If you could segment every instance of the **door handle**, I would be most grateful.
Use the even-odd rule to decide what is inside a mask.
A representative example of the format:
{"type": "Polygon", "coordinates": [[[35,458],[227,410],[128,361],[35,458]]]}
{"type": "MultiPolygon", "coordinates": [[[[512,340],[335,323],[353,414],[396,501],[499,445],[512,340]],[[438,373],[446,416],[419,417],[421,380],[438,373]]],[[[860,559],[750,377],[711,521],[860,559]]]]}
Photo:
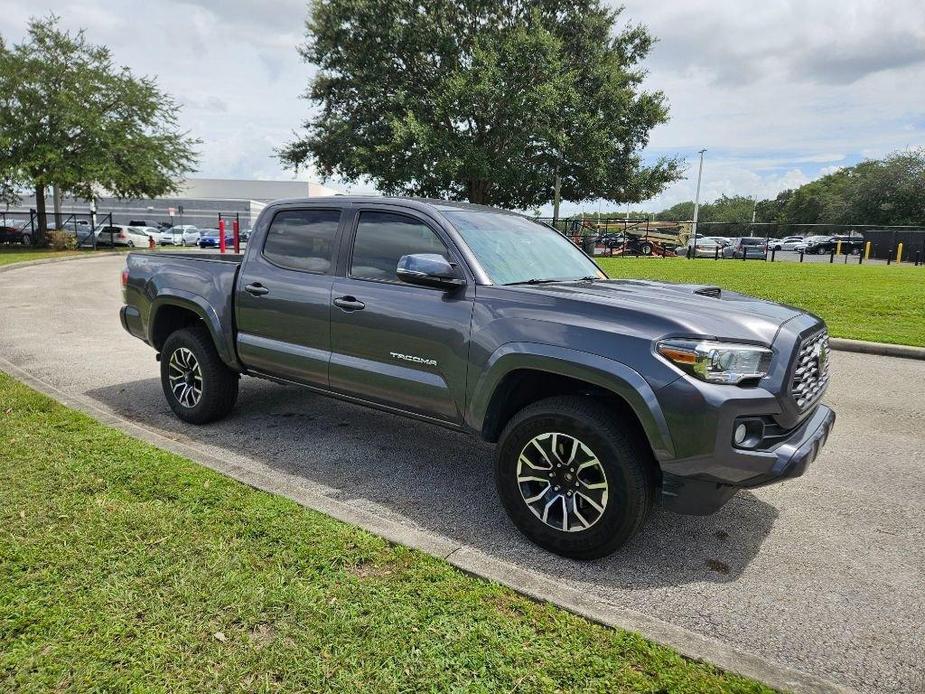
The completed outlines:
{"type": "Polygon", "coordinates": [[[245,286],[245,291],[255,296],[260,296],[265,295],[269,293],[269,289],[268,289],[259,283],[253,283],[245,286]]]}
{"type": "Polygon", "coordinates": [[[355,297],[349,295],[336,298],[333,300],[334,305],[347,312],[357,311],[365,308],[365,303],[356,299],[355,297]]]}

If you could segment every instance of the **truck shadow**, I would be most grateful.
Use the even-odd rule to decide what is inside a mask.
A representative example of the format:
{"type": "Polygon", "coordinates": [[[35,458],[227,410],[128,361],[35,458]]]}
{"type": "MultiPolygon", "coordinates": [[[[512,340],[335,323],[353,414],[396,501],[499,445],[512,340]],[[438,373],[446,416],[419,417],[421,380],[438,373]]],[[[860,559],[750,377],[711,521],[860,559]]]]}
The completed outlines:
{"type": "Polygon", "coordinates": [[[657,508],[642,533],[611,557],[591,562],[570,561],[540,550],[522,537],[509,521],[496,496],[493,477],[493,446],[472,437],[401,417],[323,397],[296,387],[285,387],[244,378],[237,406],[228,419],[200,428],[178,421],[166,405],[158,379],[148,379],[93,390],[86,394],[130,420],[171,433],[179,433],[223,456],[250,458],[279,471],[297,475],[330,496],[441,535],[560,580],[584,582],[621,589],[640,589],[700,582],[734,582],[757,553],[777,518],[778,510],[748,492],[741,492],[716,514],[705,517],[680,516],[657,508]]]}

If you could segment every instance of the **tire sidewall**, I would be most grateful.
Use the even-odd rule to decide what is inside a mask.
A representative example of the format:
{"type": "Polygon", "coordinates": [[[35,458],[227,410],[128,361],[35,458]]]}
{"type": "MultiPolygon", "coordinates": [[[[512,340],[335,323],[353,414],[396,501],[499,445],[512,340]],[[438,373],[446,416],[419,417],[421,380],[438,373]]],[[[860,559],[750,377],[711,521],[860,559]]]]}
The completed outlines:
{"type": "Polygon", "coordinates": [[[516,423],[504,435],[497,449],[496,464],[496,479],[497,491],[506,510],[519,529],[536,544],[559,554],[584,558],[610,553],[599,549],[619,546],[635,532],[642,499],[634,497],[630,492],[633,487],[628,476],[628,466],[639,463],[631,459],[631,448],[625,440],[613,439],[597,427],[584,422],[568,413],[543,412],[516,423]],[[577,438],[591,449],[601,463],[608,485],[608,502],[603,515],[587,530],[571,532],[554,529],[535,516],[523,499],[516,479],[517,461],[522,450],[535,436],[551,432],[562,433],[577,438]]]}

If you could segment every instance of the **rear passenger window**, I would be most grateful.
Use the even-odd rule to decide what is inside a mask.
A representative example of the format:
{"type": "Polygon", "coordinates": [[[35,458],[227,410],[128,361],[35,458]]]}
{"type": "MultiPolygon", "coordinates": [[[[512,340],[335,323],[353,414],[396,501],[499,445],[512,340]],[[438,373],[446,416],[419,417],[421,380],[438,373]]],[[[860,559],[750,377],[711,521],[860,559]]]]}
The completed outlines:
{"type": "Polygon", "coordinates": [[[400,258],[405,255],[424,253],[435,253],[449,259],[446,247],[439,237],[425,224],[412,218],[397,214],[384,212],[361,212],[358,223],[350,269],[350,276],[355,278],[397,281],[396,269],[400,258]]]}
{"type": "Polygon", "coordinates": [[[336,210],[285,210],[276,214],[268,230],[262,254],[273,263],[287,268],[318,273],[327,273],[332,266],[334,243],[340,219],[340,212],[336,210]]]}

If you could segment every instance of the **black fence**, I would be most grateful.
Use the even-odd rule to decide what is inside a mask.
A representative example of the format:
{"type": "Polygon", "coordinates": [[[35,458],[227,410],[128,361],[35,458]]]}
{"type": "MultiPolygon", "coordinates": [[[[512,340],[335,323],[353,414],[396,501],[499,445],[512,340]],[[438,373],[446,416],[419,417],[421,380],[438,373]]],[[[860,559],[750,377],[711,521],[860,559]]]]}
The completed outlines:
{"type": "MultiPolygon", "coordinates": [[[[925,264],[925,226],[888,226],[864,224],[806,224],[747,222],[698,222],[697,237],[713,237],[723,239],[746,237],[763,238],[768,246],[768,260],[781,259],[773,254],[774,241],[794,237],[833,237],[852,240],[852,246],[844,245],[841,251],[849,255],[852,247],[861,247],[862,262],[866,259],[880,260],[892,263],[898,261],[925,264]],[[867,245],[870,241],[869,255],[867,245]]],[[[611,255],[614,251],[613,239],[625,238],[659,241],[670,250],[672,244],[669,236],[677,236],[675,247],[677,254],[684,255],[688,240],[693,232],[693,223],[689,220],[670,221],[635,218],[620,218],[571,217],[565,218],[538,217],[537,220],[556,229],[587,250],[594,249],[597,254],[611,255]]]]}
{"type": "Polygon", "coordinates": [[[38,246],[47,244],[49,234],[53,231],[61,231],[74,237],[76,247],[83,249],[89,248],[95,249],[98,245],[112,245],[111,238],[109,244],[104,240],[100,243],[98,231],[106,226],[112,226],[112,214],[78,213],[62,214],[59,222],[55,221],[54,213],[47,214],[46,229],[41,228],[38,213],[34,209],[27,212],[18,212],[0,211],[0,243],[38,246]]]}

